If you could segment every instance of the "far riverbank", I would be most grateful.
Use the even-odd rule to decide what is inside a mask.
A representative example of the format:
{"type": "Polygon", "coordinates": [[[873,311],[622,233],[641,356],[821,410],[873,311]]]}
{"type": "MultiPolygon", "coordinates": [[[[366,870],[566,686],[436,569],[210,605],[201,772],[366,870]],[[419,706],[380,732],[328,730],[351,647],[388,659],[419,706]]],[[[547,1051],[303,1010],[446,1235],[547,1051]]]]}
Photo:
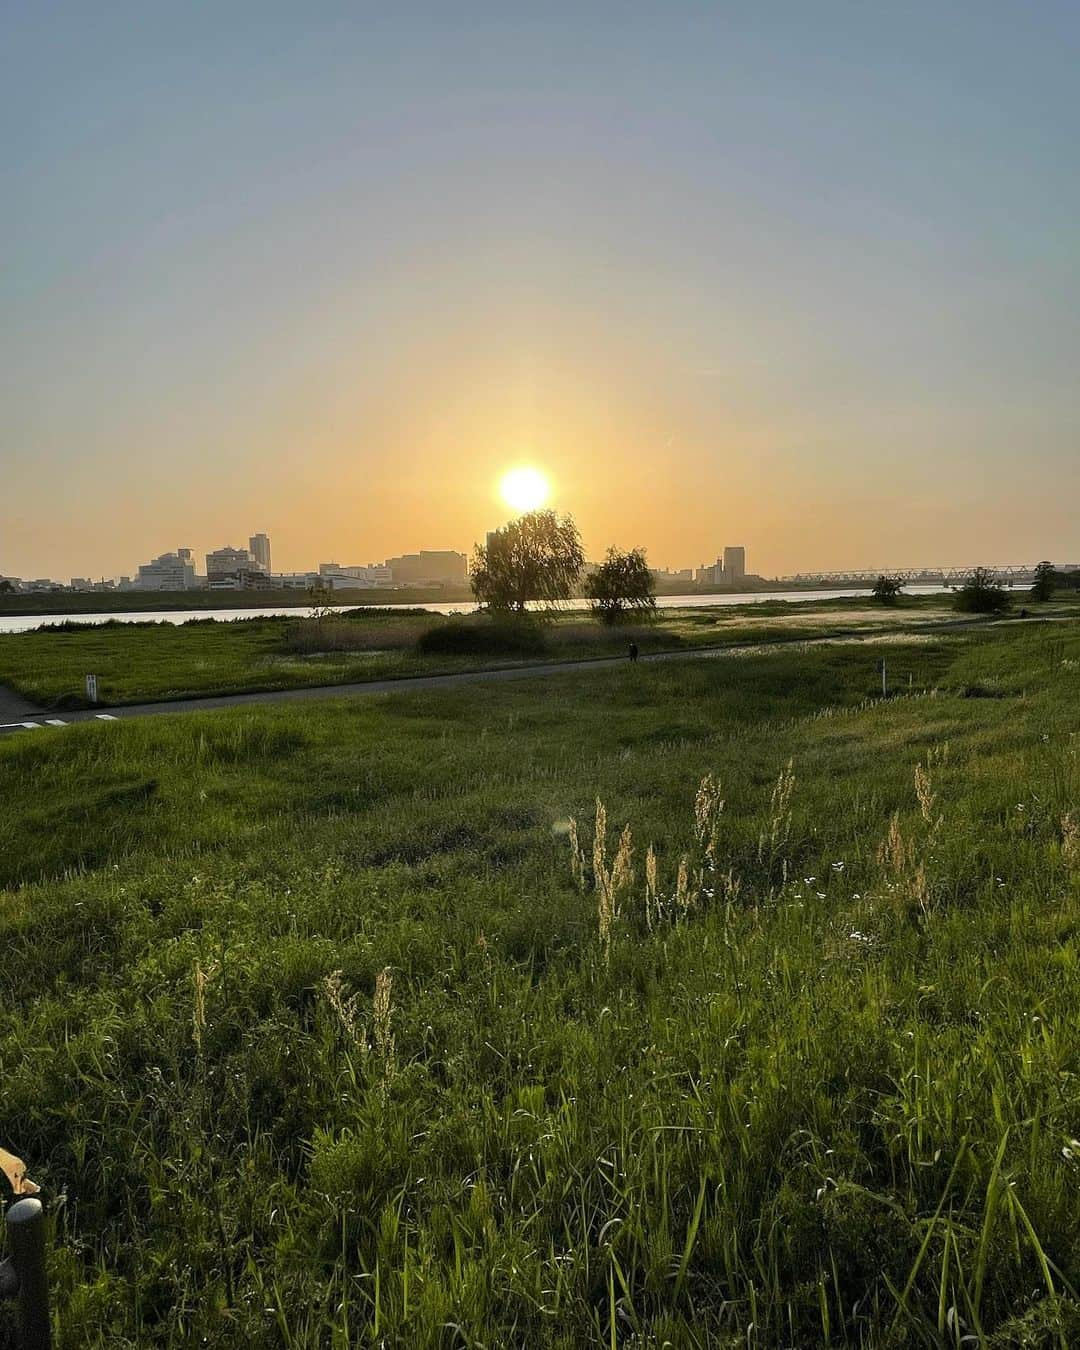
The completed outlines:
{"type": "MultiPolygon", "coordinates": [[[[40,601],[35,612],[0,606],[0,634],[29,631],[73,617],[85,624],[158,622],[180,625],[194,619],[213,619],[224,622],[247,618],[265,618],[281,616],[308,617],[314,612],[307,596],[299,600],[296,592],[286,593],[287,599],[269,598],[270,593],[237,592],[171,593],[192,602],[197,596],[200,603],[173,604],[146,604],[147,594],[141,594],[139,608],[113,605],[112,601],[130,596],[109,596],[110,609],[54,609],[40,604],[41,597],[21,597],[40,601]]],[[[870,586],[830,589],[796,589],[748,592],[696,593],[657,596],[657,608],[663,610],[692,607],[709,608],[784,602],[794,603],[859,597],[869,594],[870,586]]],[[[444,594],[429,598],[416,591],[375,592],[371,591],[343,591],[334,593],[334,608],[377,607],[420,610],[452,616],[475,612],[476,606],[472,598],[449,600],[444,594]]],[[[931,595],[943,592],[940,585],[907,586],[907,595],[931,595]]],[[[568,610],[588,608],[586,600],[574,600],[565,605],[568,610]]],[[[90,594],[100,604],[102,596],[90,594]]]]}

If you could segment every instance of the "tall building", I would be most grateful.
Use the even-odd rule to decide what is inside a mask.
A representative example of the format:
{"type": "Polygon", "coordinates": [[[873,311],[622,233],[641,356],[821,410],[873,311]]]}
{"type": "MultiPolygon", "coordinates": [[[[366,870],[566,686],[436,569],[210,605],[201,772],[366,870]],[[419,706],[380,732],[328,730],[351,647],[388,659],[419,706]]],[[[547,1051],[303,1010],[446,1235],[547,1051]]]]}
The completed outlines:
{"type": "Polygon", "coordinates": [[[737,584],[744,580],[746,575],[745,558],[745,548],[741,546],[730,547],[725,545],[723,556],[723,568],[725,584],[737,584]]]}
{"type": "Polygon", "coordinates": [[[718,557],[714,565],[702,564],[696,571],[695,578],[697,582],[705,584],[735,587],[743,585],[746,581],[745,558],[745,548],[741,546],[729,547],[724,548],[722,559],[718,557]]]}
{"type": "Polygon", "coordinates": [[[269,536],[264,533],[257,533],[249,538],[249,551],[262,570],[267,572],[271,572],[271,549],[269,536]]]}
{"type": "Polygon", "coordinates": [[[140,565],[132,588],[143,590],[184,590],[196,588],[197,582],[190,549],[179,549],[174,552],[161,555],[147,564],[140,565]]]}

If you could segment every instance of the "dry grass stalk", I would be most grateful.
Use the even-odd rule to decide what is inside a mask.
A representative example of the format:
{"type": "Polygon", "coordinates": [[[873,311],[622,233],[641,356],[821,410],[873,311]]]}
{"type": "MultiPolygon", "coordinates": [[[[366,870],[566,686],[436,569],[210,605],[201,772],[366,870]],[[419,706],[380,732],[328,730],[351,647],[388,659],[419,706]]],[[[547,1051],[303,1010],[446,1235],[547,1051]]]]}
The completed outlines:
{"type": "Polygon", "coordinates": [[[689,860],[686,854],[681,857],[678,871],[675,898],[679,913],[685,916],[692,903],[692,897],[689,885],[689,860]]]}
{"type": "Polygon", "coordinates": [[[376,1051],[383,1060],[385,1081],[389,1082],[395,1072],[395,1040],[391,1026],[391,1006],[392,974],[390,968],[386,967],[376,977],[373,1001],[373,1031],[376,1051]]]}
{"type": "Polygon", "coordinates": [[[594,881],[598,887],[606,886],[607,882],[606,851],[606,810],[601,800],[597,796],[595,818],[593,848],[593,865],[594,881]]]}
{"type": "Polygon", "coordinates": [[[645,864],[645,911],[647,928],[651,933],[655,922],[659,922],[660,912],[658,867],[656,854],[652,844],[647,849],[645,864]]]}
{"type": "Polygon", "coordinates": [[[201,1054],[203,1046],[203,1034],[207,1024],[205,995],[207,987],[220,969],[220,964],[215,959],[205,970],[197,960],[193,972],[193,1039],[197,1052],[201,1054]]]}
{"type": "Polygon", "coordinates": [[[781,770],[771,796],[769,828],[763,831],[759,839],[759,860],[764,856],[766,839],[768,840],[770,856],[775,857],[777,849],[789,840],[792,820],[790,806],[795,784],[793,759],[789,759],[785,767],[781,770]]]}
{"type": "Polygon", "coordinates": [[[738,899],[741,889],[741,880],[734,875],[733,869],[729,868],[727,873],[723,880],[723,892],[725,900],[729,903],[735,903],[738,899]]]}
{"type": "Polygon", "coordinates": [[[577,822],[575,818],[570,818],[568,825],[568,831],[571,853],[570,867],[572,879],[579,889],[585,889],[585,860],[580,844],[577,822]]]}
{"type": "Polygon", "coordinates": [[[610,887],[614,899],[618,894],[630,886],[633,879],[632,856],[632,836],[629,824],[626,824],[621,834],[610,874],[610,887]]]}
{"type": "Polygon", "coordinates": [[[698,844],[710,865],[714,863],[720,815],[724,808],[724,802],[720,796],[720,784],[710,772],[701,779],[695,798],[695,833],[698,844]]]}
{"type": "Polygon", "coordinates": [[[904,840],[900,826],[898,810],[891,816],[888,834],[878,847],[877,856],[879,864],[888,867],[897,874],[902,874],[911,858],[912,851],[904,840]]]}
{"type": "Polygon", "coordinates": [[[606,860],[606,810],[601,800],[597,797],[595,829],[593,844],[593,864],[594,884],[597,897],[597,912],[599,936],[605,952],[605,960],[609,955],[613,927],[618,915],[618,896],[631,885],[633,880],[632,854],[633,850],[631,829],[629,824],[623,827],[610,870],[606,860]]]}
{"type": "Polygon", "coordinates": [[[911,883],[911,894],[924,920],[929,919],[931,911],[931,895],[924,865],[920,863],[915,870],[911,883]]]}
{"type": "Polygon", "coordinates": [[[917,763],[914,770],[914,778],[915,790],[923,819],[928,824],[932,824],[932,809],[935,798],[928,769],[917,763]]]}
{"type": "Polygon", "coordinates": [[[366,1043],[361,1030],[359,1016],[360,994],[347,994],[340,968],[328,974],[323,981],[323,992],[345,1035],[362,1049],[366,1051],[366,1043]]]}
{"type": "Polygon", "coordinates": [[[1061,823],[1062,835],[1062,855],[1070,865],[1080,867],[1080,821],[1072,811],[1067,811],[1062,817],[1061,823]]]}

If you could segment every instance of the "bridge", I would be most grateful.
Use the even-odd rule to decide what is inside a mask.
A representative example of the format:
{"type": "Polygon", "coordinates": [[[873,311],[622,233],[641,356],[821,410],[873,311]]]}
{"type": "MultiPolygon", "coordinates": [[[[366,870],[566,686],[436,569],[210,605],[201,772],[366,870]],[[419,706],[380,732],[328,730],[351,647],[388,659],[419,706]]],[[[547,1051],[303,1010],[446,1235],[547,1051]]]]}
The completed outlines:
{"type": "MultiPolygon", "coordinates": [[[[779,577],[780,582],[802,585],[872,585],[880,575],[894,576],[910,584],[941,584],[947,586],[961,584],[975,571],[975,564],[957,567],[914,567],[906,568],[884,567],[856,570],[843,570],[800,573],[779,577]]],[[[1030,584],[1034,578],[1036,563],[1018,564],[985,564],[979,564],[1007,585],[1030,584]]],[[[1058,571],[1070,571],[1080,569],[1080,563],[1055,563],[1058,571]]]]}

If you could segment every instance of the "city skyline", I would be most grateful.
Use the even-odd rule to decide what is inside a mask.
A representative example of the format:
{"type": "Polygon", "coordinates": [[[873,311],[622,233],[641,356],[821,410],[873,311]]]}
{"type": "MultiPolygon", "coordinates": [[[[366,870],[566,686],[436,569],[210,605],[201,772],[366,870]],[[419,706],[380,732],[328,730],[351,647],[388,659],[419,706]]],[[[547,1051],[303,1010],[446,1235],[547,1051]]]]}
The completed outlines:
{"type": "MultiPolygon", "coordinates": [[[[248,588],[242,573],[260,573],[280,583],[275,589],[293,589],[334,579],[346,588],[350,577],[361,587],[380,588],[465,586],[472,552],[453,549],[431,549],[347,563],[321,558],[295,569],[271,570],[271,536],[263,530],[248,537],[248,548],[225,543],[201,552],[185,545],[167,549],[127,572],[106,575],[85,571],[68,579],[48,573],[18,577],[0,567],[0,581],[17,580],[34,590],[49,582],[74,590],[98,589],[103,585],[120,589],[159,590],[248,588]],[[425,572],[423,559],[438,561],[425,572]],[[198,557],[204,558],[204,571],[198,572],[198,557]]],[[[1035,559],[992,563],[984,556],[973,562],[922,562],[806,568],[786,574],[746,568],[746,545],[725,545],[716,551],[714,562],[649,562],[658,582],[731,586],[746,581],[751,589],[763,582],[792,581],[816,576],[865,577],[893,573],[910,579],[943,577],[953,580],[979,566],[1000,567],[1003,576],[1033,572],[1035,559]]],[[[1048,560],[1067,570],[1076,570],[1080,565],[1064,555],[1048,560]]],[[[586,551],[588,570],[598,566],[605,550],[597,550],[594,557],[586,551]]]]}

